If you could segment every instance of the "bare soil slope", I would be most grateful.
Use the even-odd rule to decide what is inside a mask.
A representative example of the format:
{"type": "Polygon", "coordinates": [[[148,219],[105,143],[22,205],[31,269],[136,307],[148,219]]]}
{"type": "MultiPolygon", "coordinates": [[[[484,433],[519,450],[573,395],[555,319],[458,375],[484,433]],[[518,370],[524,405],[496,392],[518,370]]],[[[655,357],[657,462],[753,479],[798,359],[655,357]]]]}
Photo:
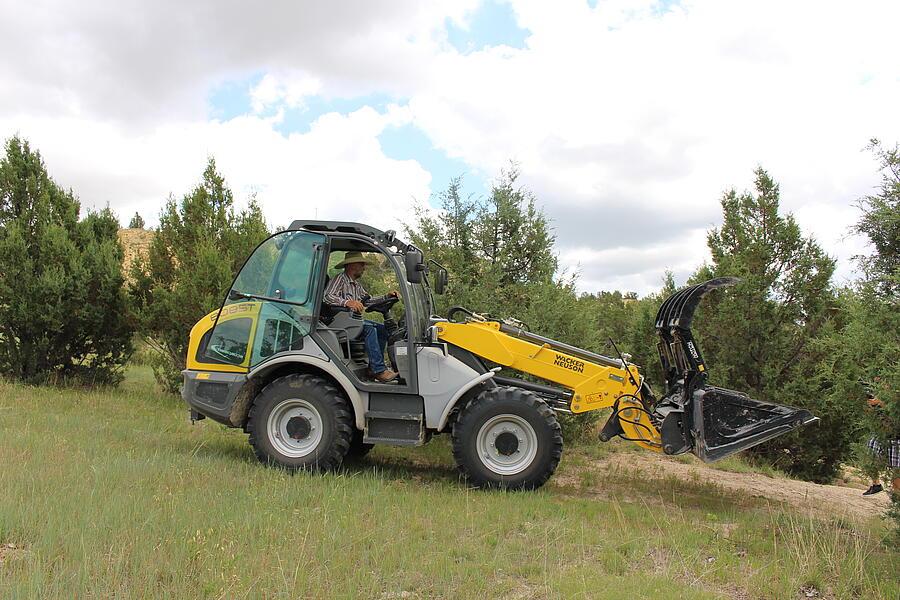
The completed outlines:
{"type": "Polygon", "coordinates": [[[130,268],[137,256],[147,256],[150,244],[154,235],[154,231],[143,229],[126,229],[118,230],[118,238],[124,252],[123,268],[127,279],[130,268]]]}
{"type": "Polygon", "coordinates": [[[795,480],[784,477],[770,477],[762,474],[729,472],[711,468],[696,460],[686,463],[674,458],[647,452],[642,453],[618,452],[603,459],[594,467],[606,473],[625,471],[633,477],[639,472],[649,479],[661,479],[672,478],[720,487],[726,491],[750,498],[761,499],[794,507],[805,513],[829,517],[847,517],[857,520],[865,520],[883,513],[889,504],[887,492],[869,496],[862,496],[862,488],[818,484],[795,480]]]}

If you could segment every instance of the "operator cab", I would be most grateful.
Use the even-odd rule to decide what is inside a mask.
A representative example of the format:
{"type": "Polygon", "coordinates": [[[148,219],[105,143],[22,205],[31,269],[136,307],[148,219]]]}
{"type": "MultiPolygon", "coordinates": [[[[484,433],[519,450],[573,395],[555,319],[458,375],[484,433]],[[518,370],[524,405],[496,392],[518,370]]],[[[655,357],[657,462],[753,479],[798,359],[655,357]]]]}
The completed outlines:
{"type": "MultiPolygon", "coordinates": [[[[364,320],[375,321],[384,324],[387,341],[388,366],[399,374],[399,378],[388,385],[404,387],[409,378],[409,365],[407,359],[408,326],[401,298],[385,298],[365,303],[365,314],[360,314],[343,306],[329,304],[324,293],[332,279],[341,273],[343,269],[335,267],[348,252],[360,252],[369,262],[360,282],[373,299],[383,296],[391,291],[401,289],[399,283],[402,279],[394,268],[395,262],[390,260],[390,249],[383,250],[372,244],[357,239],[334,237],[330,242],[323,292],[323,300],[316,334],[344,363],[359,381],[372,381],[367,375],[369,368],[363,332],[364,320]]],[[[394,254],[402,259],[402,254],[394,254]]]]}
{"type": "MultiPolygon", "coordinates": [[[[252,374],[263,367],[288,359],[292,355],[306,355],[333,362],[362,392],[417,393],[416,344],[428,343],[426,333],[433,310],[433,300],[424,275],[426,268],[421,251],[395,238],[393,231],[383,232],[361,224],[296,220],[288,230],[274,234],[259,245],[239,272],[220,309],[206,317],[213,323],[202,326],[208,329],[189,350],[190,363],[196,368],[213,371],[252,374]],[[400,297],[367,304],[365,315],[324,303],[326,284],[342,271],[333,268],[349,250],[374,258],[360,282],[374,298],[396,289],[400,297]],[[383,322],[388,332],[386,364],[400,375],[398,379],[386,384],[367,378],[368,362],[362,334],[364,319],[383,322]]],[[[436,280],[441,288],[446,281],[446,271],[439,267],[436,280]]]]}

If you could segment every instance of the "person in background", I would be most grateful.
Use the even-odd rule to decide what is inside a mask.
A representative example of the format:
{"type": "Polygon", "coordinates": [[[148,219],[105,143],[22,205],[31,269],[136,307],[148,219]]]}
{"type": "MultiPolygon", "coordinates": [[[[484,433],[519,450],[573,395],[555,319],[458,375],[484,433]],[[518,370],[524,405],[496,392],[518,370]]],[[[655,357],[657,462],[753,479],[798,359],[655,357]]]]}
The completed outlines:
{"type": "MultiPolygon", "coordinates": [[[[886,448],[882,448],[881,444],[876,436],[872,436],[867,443],[867,447],[872,454],[879,460],[879,462],[886,459],[888,467],[893,470],[895,476],[892,479],[891,486],[894,494],[900,494],[900,440],[887,440],[886,448]]],[[[865,496],[877,494],[885,489],[877,475],[872,481],[871,486],[862,494],[865,496]]],[[[871,410],[881,410],[884,406],[883,402],[871,394],[867,394],[867,403],[871,410]]]]}

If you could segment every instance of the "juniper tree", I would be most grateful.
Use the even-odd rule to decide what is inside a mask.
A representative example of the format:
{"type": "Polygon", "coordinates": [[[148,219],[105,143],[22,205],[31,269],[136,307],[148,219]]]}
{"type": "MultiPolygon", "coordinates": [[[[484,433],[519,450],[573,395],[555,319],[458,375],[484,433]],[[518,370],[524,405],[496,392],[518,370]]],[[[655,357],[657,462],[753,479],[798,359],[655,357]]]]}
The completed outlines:
{"type": "Polygon", "coordinates": [[[116,383],[121,379],[123,365],[130,355],[132,333],[123,286],[122,261],[123,253],[117,239],[118,221],[109,209],[90,213],[79,222],[80,203],[71,190],[65,190],[50,177],[39,153],[26,141],[14,136],[6,142],[5,155],[0,161],[0,374],[33,383],[71,381],[86,383],[116,383]]]}
{"type": "MultiPolygon", "coordinates": [[[[863,409],[864,435],[876,437],[884,449],[893,440],[900,440],[900,303],[897,298],[900,287],[900,146],[886,148],[875,139],[869,147],[878,161],[882,177],[876,192],[861,199],[858,204],[862,214],[852,230],[865,236],[871,249],[869,254],[857,257],[863,276],[853,287],[844,291],[843,316],[847,325],[829,340],[829,350],[833,358],[822,366],[823,376],[834,382],[831,398],[853,397],[863,409]],[[868,407],[862,399],[871,394],[880,402],[880,406],[868,407]]],[[[882,480],[890,481],[900,476],[900,469],[890,469],[884,456],[874,458],[882,480]]],[[[896,523],[895,542],[900,544],[900,495],[894,494],[891,511],[896,523]]]]}
{"type": "Polygon", "coordinates": [[[853,413],[848,404],[833,404],[823,401],[823,389],[816,377],[817,361],[822,358],[818,343],[835,309],[835,298],[829,283],[836,264],[812,238],[804,236],[793,216],[780,214],[780,188],[762,168],[757,168],[753,193],[729,191],[722,197],[723,225],[709,232],[707,240],[713,262],[701,268],[693,279],[700,280],[721,276],[737,276],[743,281],[727,293],[711,295],[705,300],[694,323],[708,362],[713,383],[744,391],[759,399],[806,408],[819,417],[821,422],[754,448],[751,452],[765,457],[794,474],[816,480],[827,480],[835,474],[840,462],[849,453],[852,431],[846,428],[846,419],[853,413]]]}
{"type": "Polygon", "coordinates": [[[145,221],[137,211],[131,219],[128,227],[132,229],[143,229],[145,225],[145,221]]]}
{"type": "MultiPolygon", "coordinates": [[[[591,320],[580,317],[574,277],[559,274],[550,222],[537,204],[537,200],[528,189],[518,184],[519,172],[513,167],[500,173],[487,198],[462,198],[460,179],[452,180],[446,191],[440,194],[441,209],[438,215],[419,208],[415,221],[406,227],[412,242],[423,249],[427,257],[433,258],[446,266],[450,274],[448,293],[438,299],[440,312],[445,312],[449,306],[460,305],[479,312],[520,319],[535,332],[576,345],[590,344],[591,320]]],[[[563,421],[564,435],[569,439],[584,432],[598,416],[595,412],[563,421]]]]}
{"type": "Polygon", "coordinates": [[[140,330],[150,346],[155,350],[154,370],[157,380],[164,389],[177,393],[180,385],[180,371],[184,369],[190,329],[201,317],[220,306],[233,278],[251,252],[269,233],[259,206],[253,198],[242,211],[235,211],[233,194],[216,168],[214,159],[210,158],[198,185],[178,202],[170,196],[161,214],[159,226],[150,245],[148,256],[133,265],[131,293],[139,316],[140,330]]]}
{"type": "MultiPolygon", "coordinates": [[[[445,265],[451,273],[449,293],[440,300],[442,307],[459,304],[495,314],[511,316],[520,315],[531,307],[539,286],[568,286],[565,282],[554,281],[557,266],[549,220],[536,204],[536,199],[530,191],[517,184],[518,170],[514,167],[503,171],[495,182],[487,198],[461,198],[461,180],[453,180],[446,191],[440,194],[441,208],[439,216],[420,208],[414,222],[406,226],[413,243],[422,247],[426,254],[445,265]]],[[[569,301],[574,305],[574,290],[569,301]]]]}

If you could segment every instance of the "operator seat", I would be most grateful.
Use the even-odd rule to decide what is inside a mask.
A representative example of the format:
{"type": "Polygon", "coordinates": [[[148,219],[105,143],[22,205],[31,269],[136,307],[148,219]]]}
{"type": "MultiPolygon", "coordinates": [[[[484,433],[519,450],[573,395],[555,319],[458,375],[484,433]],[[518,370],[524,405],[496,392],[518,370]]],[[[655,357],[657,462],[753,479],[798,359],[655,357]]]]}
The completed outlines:
{"type": "MultiPolygon", "coordinates": [[[[320,322],[326,326],[325,333],[329,332],[336,336],[337,343],[344,358],[351,359],[355,362],[364,364],[368,363],[363,336],[364,320],[362,316],[344,307],[327,304],[323,299],[320,312],[320,322]],[[346,354],[349,346],[349,356],[346,354]]],[[[326,274],[325,288],[332,279],[326,274]]]]}

